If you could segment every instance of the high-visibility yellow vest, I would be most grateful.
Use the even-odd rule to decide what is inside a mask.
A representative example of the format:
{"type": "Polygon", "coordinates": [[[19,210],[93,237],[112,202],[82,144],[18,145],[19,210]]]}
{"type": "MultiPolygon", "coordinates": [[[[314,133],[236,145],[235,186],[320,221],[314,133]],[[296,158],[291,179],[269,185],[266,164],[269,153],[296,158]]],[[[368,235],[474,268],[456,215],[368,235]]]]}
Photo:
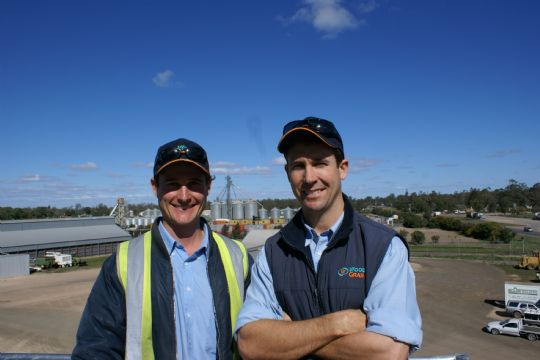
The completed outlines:
{"type": "MultiPolygon", "coordinates": [[[[151,230],[143,236],[121,243],[117,250],[117,273],[126,295],[126,314],[127,318],[126,335],[126,351],[125,358],[129,360],[140,359],[154,359],[152,339],[151,273],[151,230]]],[[[216,232],[211,232],[217,244],[221,260],[224,266],[230,298],[231,331],[234,332],[236,320],[244,299],[244,282],[248,273],[248,259],[246,250],[242,242],[219,236],[216,232]]]]}

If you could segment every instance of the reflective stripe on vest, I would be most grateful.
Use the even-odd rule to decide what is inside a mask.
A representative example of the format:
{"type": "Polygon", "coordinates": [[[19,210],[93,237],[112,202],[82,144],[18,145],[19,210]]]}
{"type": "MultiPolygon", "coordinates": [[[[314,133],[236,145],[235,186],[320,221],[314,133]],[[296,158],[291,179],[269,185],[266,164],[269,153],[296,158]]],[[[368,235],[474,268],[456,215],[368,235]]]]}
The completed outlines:
{"type": "Polygon", "coordinates": [[[125,291],[126,297],[126,343],[125,358],[128,360],[143,359],[154,359],[152,340],[152,316],[151,293],[151,232],[146,232],[144,237],[121,243],[117,254],[118,274],[125,291]]]}
{"type": "MultiPolygon", "coordinates": [[[[152,316],[151,293],[151,230],[143,235],[145,236],[121,243],[117,251],[117,273],[126,295],[126,360],[142,359],[154,359],[152,343],[152,316]]],[[[248,273],[248,259],[246,249],[241,242],[227,238],[223,238],[213,231],[212,234],[217,244],[221,260],[224,266],[230,298],[230,308],[232,333],[234,333],[236,318],[243,302],[244,294],[244,282],[248,273]]]]}
{"type": "Polygon", "coordinates": [[[241,242],[226,238],[224,239],[213,231],[213,236],[218,246],[221,259],[224,266],[229,292],[230,298],[230,311],[232,332],[234,336],[234,332],[237,316],[243,303],[244,295],[244,281],[247,275],[248,267],[248,261],[245,247],[241,242]]]}

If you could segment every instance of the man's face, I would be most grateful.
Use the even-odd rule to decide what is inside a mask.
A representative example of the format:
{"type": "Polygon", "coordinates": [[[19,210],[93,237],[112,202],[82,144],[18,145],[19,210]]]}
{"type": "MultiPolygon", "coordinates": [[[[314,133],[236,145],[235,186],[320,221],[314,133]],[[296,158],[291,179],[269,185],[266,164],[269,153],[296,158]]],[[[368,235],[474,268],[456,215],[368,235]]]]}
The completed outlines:
{"type": "Polygon", "coordinates": [[[344,160],[338,165],[333,152],[331,148],[321,143],[312,143],[296,142],[289,150],[286,155],[287,164],[284,166],[294,195],[301,204],[305,212],[309,212],[322,214],[333,209],[339,201],[341,197],[341,181],[346,178],[348,170],[348,161],[344,160]]]}
{"type": "Polygon", "coordinates": [[[152,178],[152,185],[154,193],[156,194],[165,224],[169,225],[173,229],[195,227],[199,227],[199,218],[204,208],[210,188],[210,183],[202,170],[193,165],[184,162],[180,162],[168,166],[159,174],[157,183],[152,178]]]}

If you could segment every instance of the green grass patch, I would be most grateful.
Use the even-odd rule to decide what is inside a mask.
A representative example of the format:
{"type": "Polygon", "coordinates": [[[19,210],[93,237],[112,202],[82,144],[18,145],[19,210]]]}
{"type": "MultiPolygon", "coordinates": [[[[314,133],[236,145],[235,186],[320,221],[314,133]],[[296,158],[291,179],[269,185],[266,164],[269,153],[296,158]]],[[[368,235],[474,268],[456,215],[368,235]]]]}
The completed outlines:
{"type": "Polygon", "coordinates": [[[81,267],[92,268],[101,268],[104,262],[110,255],[107,255],[103,256],[94,256],[92,257],[80,258],[84,261],[86,261],[86,265],[81,267]]]}
{"type": "Polygon", "coordinates": [[[536,271],[532,270],[522,269],[516,268],[512,265],[496,265],[497,267],[501,269],[508,275],[514,275],[519,276],[520,280],[520,281],[524,282],[537,281],[536,275],[536,271]]]}

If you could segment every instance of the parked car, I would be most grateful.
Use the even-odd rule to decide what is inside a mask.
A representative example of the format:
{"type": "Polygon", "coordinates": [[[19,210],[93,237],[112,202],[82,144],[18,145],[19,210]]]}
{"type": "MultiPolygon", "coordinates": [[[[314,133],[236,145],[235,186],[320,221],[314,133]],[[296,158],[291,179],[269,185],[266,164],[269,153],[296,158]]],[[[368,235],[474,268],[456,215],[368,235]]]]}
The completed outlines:
{"type": "Polygon", "coordinates": [[[508,301],[506,308],[506,312],[513,315],[516,318],[522,318],[524,313],[526,312],[540,314],[540,310],[534,303],[521,301],[508,301]]]}
{"type": "Polygon", "coordinates": [[[526,232],[531,232],[533,231],[531,227],[529,226],[524,226],[523,231],[526,232]]]}
{"type": "Polygon", "coordinates": [[[508,319],[503,321],[493,321],[489,323],[485,326],[485,330],[494,335],[504,334],[514,336],[521,336],[526,338],[531,341],[534,341],[540,339],[540,326],[533,325],[525,323],[523,319],[508,319]]]}
{"type": "Polygon", "coordinates": [[[520,336],[519,327],[520,323],[520,319],[509,319],[502,321],[493,321],[487,324],[485,328],[488,332],[494,335],[504,334],[516,336],[520,336]]]}

